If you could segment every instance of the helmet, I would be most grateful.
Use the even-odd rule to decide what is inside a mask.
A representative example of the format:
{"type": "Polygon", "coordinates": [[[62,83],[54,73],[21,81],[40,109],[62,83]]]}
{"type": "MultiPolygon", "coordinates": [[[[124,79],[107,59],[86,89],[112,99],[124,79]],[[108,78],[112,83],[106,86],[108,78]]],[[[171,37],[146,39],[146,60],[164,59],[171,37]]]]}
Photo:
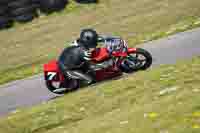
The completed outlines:
{"type": "Polygon", "coordinates": [[[88,49],[91,48],[95,48],[97,45],[98,39],[98,35],[96,31],[92,29],[85,29],[81,31],[80,37],[79,42],[80,40],[81,45],[88,49]]]}

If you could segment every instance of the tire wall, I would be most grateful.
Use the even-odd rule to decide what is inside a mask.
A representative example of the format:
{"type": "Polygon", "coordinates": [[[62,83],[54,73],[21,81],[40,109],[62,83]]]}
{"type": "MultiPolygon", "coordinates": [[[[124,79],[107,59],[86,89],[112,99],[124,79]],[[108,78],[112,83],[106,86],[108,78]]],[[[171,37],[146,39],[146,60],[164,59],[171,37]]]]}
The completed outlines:
{"type": "MultiPolygon", "coordinates": [[[[68,0],[0,0],[0,30],[12,27],[14,22],[23,23],[29,22],[36,18],[41,14],[39,13],[45,14],[49,14],[55,12],[62,11],[67,5],[69,3],[68,0]]],[[[96,3],[99,1],[97,0],[73,0],[76,1],[78,3],[83,4],[96,3]]]]}

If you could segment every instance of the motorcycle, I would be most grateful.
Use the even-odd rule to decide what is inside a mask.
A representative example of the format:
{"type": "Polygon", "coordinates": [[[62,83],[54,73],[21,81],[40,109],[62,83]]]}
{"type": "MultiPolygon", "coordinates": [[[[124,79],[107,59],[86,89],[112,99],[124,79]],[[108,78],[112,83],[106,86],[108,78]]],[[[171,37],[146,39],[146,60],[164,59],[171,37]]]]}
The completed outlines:
{"type": "MultiPolygon", "coordinates": [[[[107,47],[103,47],[95,49],[92,53],[92,59],[91,63],[99,63],[107,61],[111,59],[112,59],[114,63],[108,67],[101,69],[96,69],[95,72],[95,77],[97,82],[103,81],[104,80],[109,79],[123,75],[123,73],[131,73],[140,70],[145,70],[149,68],[151,66],[152,62],[152,57],[150,53],[146,50],[141,48],[130,48],[129,49],[127,45],[122,50],[118,51],[112,51],[110,57],[107,47]]],[[[44,77],[46,85],[46,86],[49,90],[50,91],[57,94],[63,94],[72,91],[76,90],[81,87],[85,85],[83,80],[79,79],[72,79],[69,77],[65,77],[60,70],[58,66],[58,61],[56,60],[51,60],[46,65],[45,63],[43,67],[44,71],[44,77]]]]}

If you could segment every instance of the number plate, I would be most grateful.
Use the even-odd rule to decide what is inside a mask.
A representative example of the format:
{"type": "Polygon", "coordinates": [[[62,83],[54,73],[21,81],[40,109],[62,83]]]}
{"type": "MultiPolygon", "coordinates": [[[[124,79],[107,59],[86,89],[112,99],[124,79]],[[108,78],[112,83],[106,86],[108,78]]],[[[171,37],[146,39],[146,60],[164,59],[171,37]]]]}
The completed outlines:
{"type": "Polygon", "coordinates": [[[46,72],[45,76],[45,80],[55,80],[53,81],[58,80],[59,80],[59,78],[57,72],[46,72]]]}

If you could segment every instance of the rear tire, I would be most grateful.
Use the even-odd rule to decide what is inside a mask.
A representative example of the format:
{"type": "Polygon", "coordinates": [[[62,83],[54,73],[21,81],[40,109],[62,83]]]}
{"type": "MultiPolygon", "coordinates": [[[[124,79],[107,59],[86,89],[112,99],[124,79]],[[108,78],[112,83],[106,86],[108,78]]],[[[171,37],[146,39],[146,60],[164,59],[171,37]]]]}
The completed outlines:
{"type": "Polygon", "coordinates": [[[61,94],[59,95],[64,94],[67,92],[66,89],[61,91],[55,91],[59,89],[60,88],[55,87],[52,82],[53,81],[46,81],[45,84],[46,82],[46,86],[50,92],[57,94],[61,94]]]}
{"type": "Polygon", "coordinates": [[[69,83],[62,83],[58,86],[60,87],[56,87],[54,86],[52,81],[46,81],[46,86],[50,92],[51,91],[52,93],[59,94],[66,94],[66,93],[74,91],[78,89],[79,87],[80,89],[80,81],[78,80],[73,79],[69,81],[67,82],[69,83]]]}

